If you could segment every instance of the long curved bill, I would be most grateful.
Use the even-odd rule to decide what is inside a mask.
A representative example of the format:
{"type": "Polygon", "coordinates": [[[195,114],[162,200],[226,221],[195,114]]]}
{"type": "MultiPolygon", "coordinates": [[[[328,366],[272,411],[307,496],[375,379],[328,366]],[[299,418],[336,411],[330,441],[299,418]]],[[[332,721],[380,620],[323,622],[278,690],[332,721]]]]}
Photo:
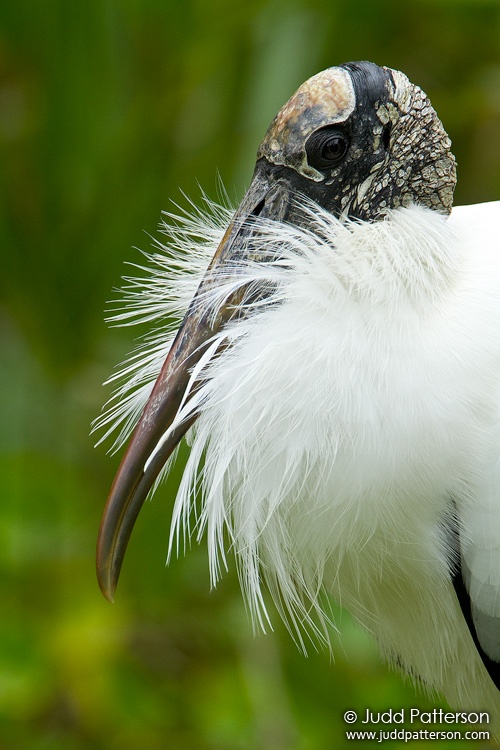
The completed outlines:
{"type": "MultiPolygon", "coordinates": [[[[203,305],[203,298],[207,290],[216,285],[222,269],[230,263],[243,259],[249,235],[254,231],[250,217],[263,214],[278,219],[285,218],[289,201],[289,192],[281,181],[270,184],[267,177],[257,167],[252,183],[225,234],[217,250],[183,321],[127,448],[110,491],[101,522],[97,546],[97,575],[102,594],[112,602],[127,545],[136,519],[145,500],[163,466],[183,436],[196,419],[196,414],[176,426],[172,426],[188,386],[192,371],[214,337],[236,313],[241,297],[228,299],[215,319],[203,305]]],[[[251,257],[258,263],[259,259],[254,252],[251,257]]]]}

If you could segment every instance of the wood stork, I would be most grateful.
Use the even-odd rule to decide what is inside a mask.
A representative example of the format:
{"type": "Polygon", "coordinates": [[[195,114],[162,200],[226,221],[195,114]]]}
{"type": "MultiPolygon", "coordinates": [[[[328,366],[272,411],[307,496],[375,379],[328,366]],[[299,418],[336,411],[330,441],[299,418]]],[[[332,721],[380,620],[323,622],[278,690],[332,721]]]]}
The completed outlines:
{"type": "Polygon", "coordinates": [[[174,313],[183,319],[174,338],[160,328],[124,368],[125,383],[100,421],[110,429],[122,422],[121,443],[136,424],[105,508],[98,543],[97,572],[103,595],[112,600],[129,536],[144,499],[168,467],[167,460],[188,430],[192,448],[174,506],[170,545],[172,551],[192,533],[207,534],[212,581],[218,580],[229,548],[235,555],[242,588],[254,620],[264,626],[268,617],[261,587],[264,582],[293,635],[301,644],[304,631],[328,641],[330,622],[324,595],[332,596],[376,637],[382,656],[460,709],[488,711],[500,721],[500,299],[499,203],[451,209],[456,176],[450,141],[427,96],[398,71],[359,61],[327,69],[305,82],[278,113],[260,146],[252,183],[234,215],[216,205],[165,228],[171,247],[151,256],[155,267],[148,279],[131,283],[121,321],[163,321],[174,313]]]}

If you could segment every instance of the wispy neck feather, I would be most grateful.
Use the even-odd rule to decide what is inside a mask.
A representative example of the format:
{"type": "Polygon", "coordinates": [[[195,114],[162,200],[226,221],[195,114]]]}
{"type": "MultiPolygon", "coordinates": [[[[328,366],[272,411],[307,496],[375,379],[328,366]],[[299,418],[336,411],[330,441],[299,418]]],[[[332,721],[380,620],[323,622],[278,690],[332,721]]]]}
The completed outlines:
{"type": "MultiPolygon", "coordinates": [[[[303,203],[308,229],[267,221],[260,222],[253,242],[265,247],[267,263],[249,262],[226,268],[218,286],[203,301],[215,311],[240,287],[265,290],[265,294],[251,297],[246,315],[230,323],[213,341],[195,375],[200,386],[192,399],[188,392],[175,422],[185,420],[196,410],[200,416],[190,436],[191,450],[175,504],[169,550],[173,551],[191,534],[193,512],[197,538],[207,531],[212,582],[216,583],[226,562],[226,540],[236,556],[241,582],[254,620],[263,627],[268,620],[261,584],[264,577],[279,610],[302,645],[301,627],[306,624],[319,638],[327,639],[327,615],[320,599],[324,569],[332,543],[328,530],[321,527],[322,512],[331,500],[328,494],[335,454],[344,452],[350,438],[342,425],[348,410],[355,411],[349,396],[349,366],[356,379],[358,336],[365,341],[383,338],[388,327],[407,336],[414,321],[444,303],[456,279],[457,242],[444,216],[416,206],[393,211],[376,223],[340,221],[316,205],[303,203]],[[340,398],[317,373],[337,372],[341,358],[348,391],[340,398]],[[315,511],[321,523],[297,528],[303,518],[315,511]],[[303,544],[297,550],[295,540],[303,536],[303,544]]],[[[147,278],[127,280],[124,305],[111,319],[120,326],[149,321],[157,327],[110,381],[121,383],[96,425],[107,435],[118,429],[117,448],[128,436],[146,402],[169,349],[174,328],[180,323],[229,221],[232,211],[206,201],[208,212],[195,211],[162,228],[170,242],[148,257],[147,278]]],[[[343,465],[343,470],[356,472],[355,465],[343,465]]],[[[349,545],[348,532],[341,543],[349,545]]]]}

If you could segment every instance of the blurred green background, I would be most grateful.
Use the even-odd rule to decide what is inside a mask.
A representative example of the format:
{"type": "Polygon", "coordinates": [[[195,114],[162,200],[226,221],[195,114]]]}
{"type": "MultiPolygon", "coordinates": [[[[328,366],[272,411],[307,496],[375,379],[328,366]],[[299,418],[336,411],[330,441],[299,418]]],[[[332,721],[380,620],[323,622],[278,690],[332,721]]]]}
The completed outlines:
{"type": "Polygon", "coordinates": [[[344,746],[342,711],[442,705],[419,694],[380,664],[373,644],[343,614],[334,663],[323,653],[301,656],[275,616],[275,633],[253,637],[240,597],[234,567],[214,592],[209,589],[206,548],[196,546],[166,570],[164,566],[172,501],[181,468],[144,509],[132,539],[114,607],[101,597],[94,576],[94,549],[100,514],[119,459],[94,446],[88,428],[110,392],[100,385],[131,348],[138,331],[106,328],[103,311],[126,269],[124,261],[140,261],[138,247],[147,250],[162,210],[183,199],[178,188],[198,201],[201,186],[216,199],[218,172],[233,199],[240,198],[251,175],[256,149],[272,116],[301,82],[322,68],[352,59],[368,59],[403,70],[429,94],[453,140],[459,166],[458,204],[500,198],[500,3],[496,0],[417,0],[412,3],[364,0],[245,0],[1,0],[0,17],[0,750],[39,749],[320,750],[344,746]]]}

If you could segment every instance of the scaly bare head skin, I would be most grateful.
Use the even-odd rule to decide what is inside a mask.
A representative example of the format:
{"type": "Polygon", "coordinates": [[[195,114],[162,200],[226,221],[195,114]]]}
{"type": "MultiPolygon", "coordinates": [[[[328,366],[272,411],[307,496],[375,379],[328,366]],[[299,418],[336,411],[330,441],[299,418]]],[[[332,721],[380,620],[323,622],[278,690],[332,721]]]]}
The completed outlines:
{"type": "Polygon", "coordinates": [[[278,113],[269,128],[258,150],[257,158],[264,158],[273,164],[291,167],[306,177],[321,182],[324,178],[322,174],[308,165],[305,150],[305,143],[312,132],[323,126],[345,121],[355,108],[356,100],[351,78],[346,70],[338,67],[333,67],[319,73],[307,80],[299,88],[278,113]]]}
{"type": "Polygon", "coordinates": [[[451,211],[456,180],[456,167],[450,140],[425,93],[401,72],[369,63],[349,63],[344,66],[329,68],[308,79],[293,95],[273,120],[259,148],[257,157],[275,165],[291,168],[308,180],[332,186],[329,197],[333,212],[348,213],[359,218],[373,219],[388,209],[417,203],[447,214],[451,211]],[[342,126],[351,139],[351,147],[346,160],[326,173],[315,168],[308,161],[306,146],[309,136],[322,128],[330,128],[336,125],[342,126]],[[364,171],[355,169],[360,164],[364,171]]]}
{"type": "Polygon", "coordinates": [[[296,197],[306,198],[335,216],[372,222],[383,218],[388,210],[414,203],[445,214],[450,213],[455,182],[455,161],[450,149],[450,140],[425,94],[401,73],[364,62],[329,68],[306,81],[278,113],[259,148],[253,180],[221,243],[187,313],[149,399],[138,422],[112,488],[104,512],[98,541],[97,572],[103,595],[112,600],[130,534],[140,508],[167,459],[198,415],[192,412],[188,420],[176,421],[183,403],[197,390],[189,385],[192,372],[213,342],[229,321],[244,315],[247,299],[243,293],[228,298],[216,313],[203,308],[207,293],[231,272],[233,276],[240,261],[262,263],[266,261],[266,250],[258,242],[258,220],[263,219],[306,227],[311,215],[303,212],[296,197]]]}

